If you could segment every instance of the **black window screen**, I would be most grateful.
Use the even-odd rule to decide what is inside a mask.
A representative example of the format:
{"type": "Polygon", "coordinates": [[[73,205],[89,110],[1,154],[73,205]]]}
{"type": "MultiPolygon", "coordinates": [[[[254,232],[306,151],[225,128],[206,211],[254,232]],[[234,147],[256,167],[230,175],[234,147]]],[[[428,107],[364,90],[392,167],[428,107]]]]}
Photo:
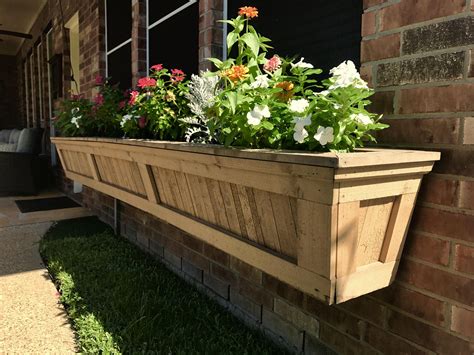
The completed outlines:
{"type": "Polygon", "coordinates": [[[188,0],[149,0],[148,4],[149,8],[149,25],[151,25],[158,20],[169,14],[188,2],[188,0]]]}
{"type": "MultiPolygon", "coordinates": [[[[198,73],[198,63],[199,57],[198,53],[199,35],[199,10],[198,1],[159,24],[149,30],[149,62],[150,66],[161,63],[168,69],[177,68],[183,70],[188,76],[192,73],[198,73]]],[[[179,1],[162,1],[150,0],[150,18],[153,17],[152,10],[160,12],[159,3],[165,9],[169,9],[172,3],[174,8],[179,1]]]]}
{"type": "Polygon", "coordinates": [[[126,90],[131,86],[132,77],[131,58],[131,42],[115,50],[114,49],[131,38],[132,22],[132,15],[131,0],[106,0],[107,30],[107,52],[114,50],[113,52],[107,55],[107,75],[110,79],[110,84],[118,84],[121,89],[126,90]]]}
{"type": "MultiPolygon", "coordinates": [[[[362,0],[291,0],[284,6],[275,6],[275,1],[261,0],[253,0],[251,4],[259,9],[259,17],[251,20],[251,22],[260,34],[271,39],[274,50],[270,50],[270,54],[276,53],[284,57],[303,56],[307,62],[324,71],[324,77],[328,76],[329,70],[343,61],[350,59],[360,67],[361,19],[363,11],[362,0]]],[[[228,0],[228,18],[236,17],[239,7],[249,5],[247,0],[228,0]]]]}

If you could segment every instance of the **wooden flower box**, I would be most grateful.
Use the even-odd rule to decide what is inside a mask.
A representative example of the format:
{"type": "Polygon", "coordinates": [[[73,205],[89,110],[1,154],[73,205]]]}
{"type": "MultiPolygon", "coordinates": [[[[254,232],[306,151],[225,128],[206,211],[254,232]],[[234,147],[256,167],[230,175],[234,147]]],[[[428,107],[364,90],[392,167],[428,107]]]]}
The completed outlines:
{"type": "Polygon", "coordinates": [[[422,176],[431,171],[433,164],[441,156],[436,152],[378,149],[363,149],[353,153],[343,154],[264,150],[228,149],[223,147],[172,142],[85,138],[53,138],[67,177],[125,202],[157,217],[306,293],[310,294],[330,304],[342,302],[387,286],[394,280],[422,176]]]}

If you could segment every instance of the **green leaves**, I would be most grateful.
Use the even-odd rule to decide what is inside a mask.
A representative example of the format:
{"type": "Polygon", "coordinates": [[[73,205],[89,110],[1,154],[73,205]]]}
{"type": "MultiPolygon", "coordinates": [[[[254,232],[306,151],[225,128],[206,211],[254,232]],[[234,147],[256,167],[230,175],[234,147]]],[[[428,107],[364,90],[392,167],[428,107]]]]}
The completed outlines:
{"type": "Polygon", "coordinates": [[[260,42],[258,36],[258,35],[248,32],[250,33],[245,33],[242,37],[241,35],[241,40],[249,47],[255,57],[257,57],[259,52],[260,46],[260,42]]]}

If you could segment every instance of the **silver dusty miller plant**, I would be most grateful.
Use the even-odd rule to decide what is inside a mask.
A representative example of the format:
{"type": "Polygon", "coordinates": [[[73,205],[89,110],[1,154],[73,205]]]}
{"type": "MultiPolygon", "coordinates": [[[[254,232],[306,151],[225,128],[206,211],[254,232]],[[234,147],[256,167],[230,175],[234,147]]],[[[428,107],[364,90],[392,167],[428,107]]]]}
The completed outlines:
{"type": "Polygon", "coordinates": [[[207,125],[208,119],[206,116],[207,109],[213,105],[216,96],[219,92],[216,86],[219,79],[217,76],[207,76],[202,71],[200,76],[192,74],[190,83],[188,85],[189,89],[189,93],[186,94],[186,97],[189,101],[188,105],[192,112],[196,116],[186,117],[181,120],[188,125],[185,136],[187,142],[202,143],[209,143],[212,139],[209,129],[207,125]]]}

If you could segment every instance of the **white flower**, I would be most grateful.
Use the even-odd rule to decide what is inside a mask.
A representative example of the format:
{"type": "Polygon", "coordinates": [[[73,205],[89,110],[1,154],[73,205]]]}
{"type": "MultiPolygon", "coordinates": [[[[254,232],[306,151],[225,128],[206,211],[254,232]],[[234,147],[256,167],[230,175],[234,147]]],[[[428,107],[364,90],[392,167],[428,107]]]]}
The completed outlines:
{"type": "Polygon", "coordinates": [[[268,88],[269,86],[269,80],[267,75],[265,74],[263,75],[258,75],[253,83],[251,83],[250,87],[254,89],[259,88],[268,88]]]}
{"type": "Polygon", "coordinates": [[[127,122],[132,119],[133,116],[129,114],[125,115],[124,115],[122,119],[120,124],[122,128],[123,128],[126,123],[127,122]]]}
{"type": "Polygon", "coordinates": [[[372,119],[369,116],[362,113],[358,113],[360,114],[351,114],[350,117],[353,120],[363,125],[368,125],[373,123],[372,119]]]}
{"type": "Polygon", "coordinates": [[[302,57],[299,62],[298,62],[295,64],[291,63],[292,68],[314,68],[312,64],[304,62],[304,57],[302,57]]]}
{"type": "Polygon", "coordinates": [[[322,91],[316,94],[322,95],[320,96],[325,96],[329,95],[330,91],[329,90],[326,90],[322,91]]]}
{"type": "Polygon", "coordinates": [[[77,107],[76,107],[71,110],[71,114],[74,116],[78,113],[80,109],[77,107]]]}
{"type": "Polygon", "coordinates": [[[302,98],[302,99],[291,100],[289,104],[289,109],[294,112],[301,113],[303,113],[309,105],[309,103],[306,99],[302,98]]]}
{"type": "Polygon", "coordinates": [[[267,105],[255,105],[253,110],[247,113],[247,119],[249,124],[254,126],[259,125],[263,117],[264,118],[269,118],[271,115],[269,108],[267,105]]]}
{"type": "Polygon", "coordinates": [[[333,104],[334,109],[338,110],[343,107],[342,106],[342,105],[334,103],[333,104]]]}
{"type": "Polygon", "coordinates": [[[362,89],[368,89],[367,83],[361,78],[359,73],[356,68],[355,65],[352,61],[348,60],[348,61],[343,62],[338,66],[331,69],[330,72],[332,74],[332,78],[329,79],[332,83],[328,90],[333,90],[339,88],[351,86],[362,89]]]}
{"type": "Polygon", "coordinates": [[[80,116],[73,116],[71,119],[71,123],[76,125],[77,128],[79,128],[79,124],[78,119],[79,121],[82,117],[82,115],[80,116]]]}
{"type": "Polygon", "coordinates": [[[318,141],[322,146],[324,146],[328,143],[330,143],[334,141],[334,131],[332,127],[324,127],[320,126],[314,136],[314,139],[318,141]]]}
{"type": "Polygon", "coordinates": [[[311,115],[309,115],[305,117],[294,117],[293,121],[291,122],[295,123],[295,130],[300,130],[304,129],[304,127],[311,124],[311,115]]]}
{"type": "Polygon", "coordinates": [[[299,143],[303,143],[304,141],[308,136],[309,135],[306,129],[302,128],[301,130],[295,130],[294,134],[293,135],[294,140],[299,143]]]}

